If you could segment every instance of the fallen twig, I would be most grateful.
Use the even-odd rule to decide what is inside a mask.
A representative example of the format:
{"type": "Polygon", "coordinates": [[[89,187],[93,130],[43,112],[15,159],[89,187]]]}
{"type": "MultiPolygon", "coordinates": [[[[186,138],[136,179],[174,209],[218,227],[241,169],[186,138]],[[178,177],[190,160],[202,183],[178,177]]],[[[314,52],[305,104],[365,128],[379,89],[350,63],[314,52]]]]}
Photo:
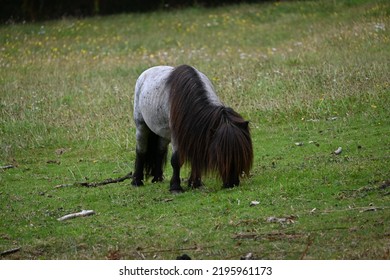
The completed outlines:
{"type": "Polygon", "coordinates": [[[253,240],[264,240],[264,239],[273,241],[278,240],[290,240],[304,237],[304,234],[298,233],[294,233],[274,232],[261,234],[249,232],[239,232],[241,233],[234,234],[232,237],[233,239],[238,240],[252,239],[253,240]]]}
{"type": "Polygon", "coordinates": [[[4,166],[0,166],[0,170],[4,170],[14,168],[16,167],[13,165],[6,165],[4,166]]]}
{"type": "Polygon", "coordinates": [[[352,211],[360,210],[359,211],[360,213],[365,212],[367,212],[381,210],[389,209],[390,207],[378,207],[370,206],[368,207],[354,207],[342,209],[338,209],[326,210],[322,211],[321,213],[325,214],[335,212],[352,211]]]}
{"type": "Polygon", "coordinates": [[[93,215],[95,214],[95,211],[91,210],[83,210],[80,212],[69,214],[57,219],[58,221],[62,221],[78,217],[83,217],[93,215]]]}
{"type": "Polygon", "coordinates": [[[0,256],[4,256],[14,253],[18,252],[21,248],[22,247],[19,247],[11,249],[1,252],[0,251],[0,256]]]}
{"type": "Polygon", "coordinates": [[[360,212],[360,213],[364,212],[368,212],[380,210],[381,210],[385,209],[381,207],[366,207],[368,208],[364,208],[358,212],[360,212]]]}
{"type": "Polygon", "coordinates": [[[78,182],[71,184],[63,184],[57,185],[53,188],[59,188],[76,186],[91,187],[96,187],[105,185],[109,184],[122,182],[128,179],[131,179],[132,177],[132,172],[131,172],[126,175],[122,177],[111,179],[113,178],[109,178],[99,182],[78,182]]]}

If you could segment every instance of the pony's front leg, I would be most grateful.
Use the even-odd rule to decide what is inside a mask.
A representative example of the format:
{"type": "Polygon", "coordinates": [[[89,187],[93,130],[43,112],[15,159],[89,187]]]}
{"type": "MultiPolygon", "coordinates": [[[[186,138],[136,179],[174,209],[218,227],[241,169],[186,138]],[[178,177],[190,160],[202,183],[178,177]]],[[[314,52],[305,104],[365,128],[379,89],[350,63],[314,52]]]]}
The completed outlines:
{"type": "Polygon", "coordinates": [[[173,193],[180,193],[184,191],[180,185],[180,171],[181,165],[179,155],[177,151],[174,151],[171,158],[171,163],[173,170],[173,174],[170,183],[170,192],[173,193]]]}
{"type": "Polygon", "coordinates": [[[191,174],[191,175],[188,181],[188,187],[197,188],[203,186],[203,182],[202,184],[200,172],[196,172],[192,167],[191,174]]]}
{"type": "Polygon", "coordinates": [[[232,188],[236,186],[239,186],[240,182],[239,177],[238,175],[230,175],[228,180],[226,181],[224,181],[223,187],[226,188],[232,188]]]}

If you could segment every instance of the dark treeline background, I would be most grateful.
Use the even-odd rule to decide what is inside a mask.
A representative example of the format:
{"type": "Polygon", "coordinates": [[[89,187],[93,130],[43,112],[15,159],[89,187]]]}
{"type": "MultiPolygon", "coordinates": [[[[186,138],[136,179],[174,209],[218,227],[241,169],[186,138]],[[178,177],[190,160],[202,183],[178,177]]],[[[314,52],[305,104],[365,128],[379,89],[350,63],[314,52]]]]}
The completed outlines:
{"type": "Polygon", "coordinates": [[[53,19],[70,16],[79,17],[98,15],[105,15],[118,13],[135,12],[144,12],[161,9],[170,9],[181,8],[195,5],[209,7],[236,3],[249,2],[263,2],[267,0],[189,0],[188,0],[0,0],[0,20],[2,23],[6,22],[35,21],[53,19]]]}

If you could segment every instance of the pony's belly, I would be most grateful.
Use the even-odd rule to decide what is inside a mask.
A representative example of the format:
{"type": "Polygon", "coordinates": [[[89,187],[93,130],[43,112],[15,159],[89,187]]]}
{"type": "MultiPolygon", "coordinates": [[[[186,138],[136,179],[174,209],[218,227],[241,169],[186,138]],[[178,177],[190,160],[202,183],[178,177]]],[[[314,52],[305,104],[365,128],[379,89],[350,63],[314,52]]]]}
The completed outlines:
{"type": "Polygon", "coordinates": [[[164,138],[170,141],[171,137],[171,132],[169,126],[164,120],[161,120],[161,115],[158,119],[157,117],[154,119],[149,119],[145,120],[146,123],[150,130],[159,136],[164,138]]]}
{"type": "Polygon", "coordinates": [[[145,122],[151,131],[163,138],[170,140],[171,134],[169,124],[169,119],[167,105],[163,97],[165,95],[160,93],[159,95],[156,95],[151,98],[145,99],[140,103],[145,103],[147,104],[142,104],[141,108],[142,115],[145,122]],[[154,102],[149,102],[153,99],[154,102]]]}

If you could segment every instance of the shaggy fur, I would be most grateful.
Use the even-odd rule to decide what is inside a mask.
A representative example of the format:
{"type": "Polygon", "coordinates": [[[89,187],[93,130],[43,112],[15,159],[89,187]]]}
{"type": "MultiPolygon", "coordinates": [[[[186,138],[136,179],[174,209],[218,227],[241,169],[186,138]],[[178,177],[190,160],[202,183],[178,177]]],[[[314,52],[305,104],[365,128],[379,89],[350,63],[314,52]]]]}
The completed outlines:
{"type": "Polygon", "coordinates": [[[192,171],[191,172],[190,182],[194,182],[201,177],[201,174],[210,171],[215,171],[220,175],[225,187],[232,187],[239,184],[239,178],[242,173],[248,174],[251,168],[253,160],[253,154],[252,143],[248,123],[236,112],[231,108],[211,102],[205,86],[197,72],[194,68],[186,65],[182,65],[174,69],[168,79],[167,83],[170,88],[170,94],[169,98],[170,108],[170,121],[172,138],[176,143],[179,156],[180,165],[186,162],[190,163],[192,171]]]}

